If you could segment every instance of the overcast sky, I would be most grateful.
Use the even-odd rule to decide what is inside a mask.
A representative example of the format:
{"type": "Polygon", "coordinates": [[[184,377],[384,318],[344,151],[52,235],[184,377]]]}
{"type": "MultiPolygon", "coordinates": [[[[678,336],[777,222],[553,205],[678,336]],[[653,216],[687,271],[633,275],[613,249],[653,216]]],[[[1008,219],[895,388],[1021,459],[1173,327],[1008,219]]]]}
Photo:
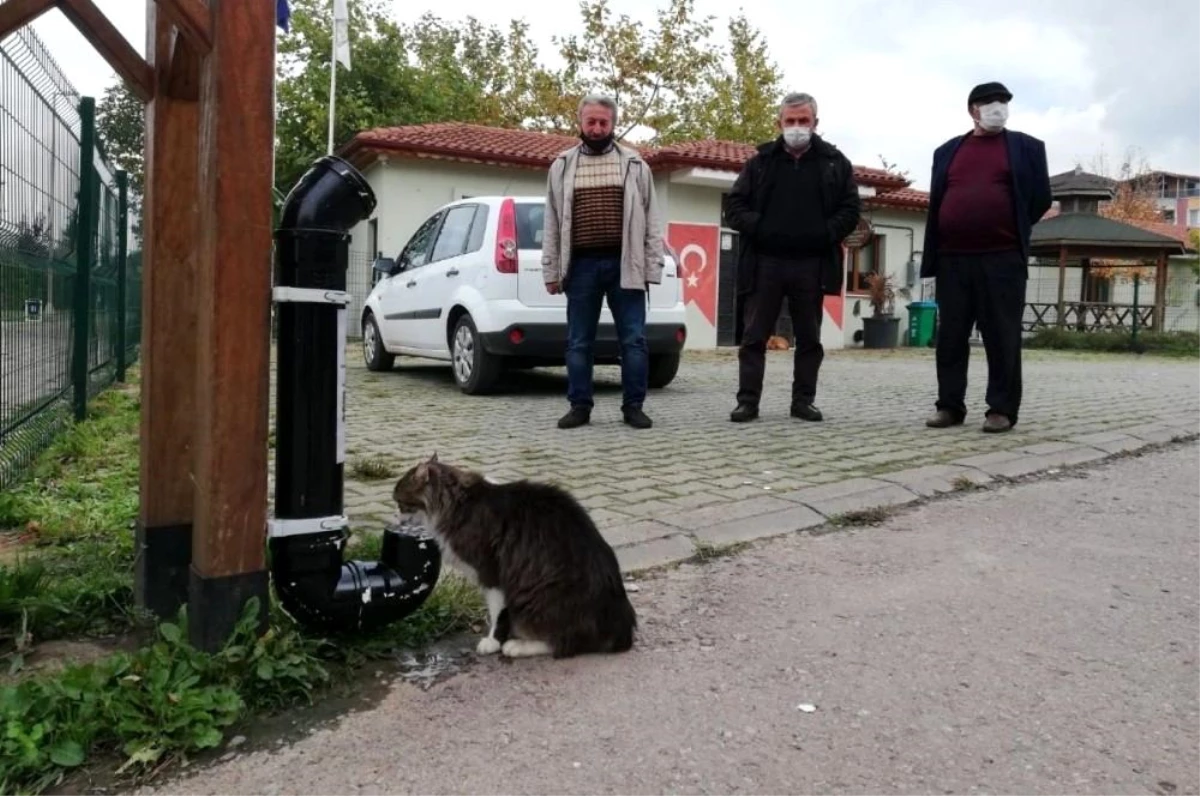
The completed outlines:
{"type": "MultiPolygon", "coordinates": [[[[1045,139],[1052,173],[1069,169],[1080,159],[1087,166],[1101,150],[1116,162],[1129,147],[1138,147],[1154,168],[1200,175],[1200,1],[1184,0],[1016,0],[998,3],[987,0],[851,0],[801,4],[793,0],[758,0],[743,7],[750,21],[766,33],[769,46],[784,74],[787,88],[812,93],[819,101],[820,131],[860,165],[880,166],[880,155],[908,172],[918,188],[927,188],[931,150],[948,138],[969,128],[964,102],[971,85],[999,79],[1014,93],[1009,126],[1045,139]]],[[[115,76],[58,11],[51,11],[33,24],[79,92],[99,97],[115,76]]],[[[478,0],[395,0],[396,17],[411,21],[427,10],[505,25],[515,11],[530,5],[478,0]]],[[[544,56],[552,55],[551,35],[579,31],[577,4],[559,1],[526,16],[544,56]]],[[[97,4],[140,51],[145,51],[145,0],[97,0],[97,4]]],[[[610,0],[613,11],[651,22],[655,4],[639,0],[610,0]]],[[[719,0],[696,0],[699,11],[723,20],[739,9],[719,0]]]]}

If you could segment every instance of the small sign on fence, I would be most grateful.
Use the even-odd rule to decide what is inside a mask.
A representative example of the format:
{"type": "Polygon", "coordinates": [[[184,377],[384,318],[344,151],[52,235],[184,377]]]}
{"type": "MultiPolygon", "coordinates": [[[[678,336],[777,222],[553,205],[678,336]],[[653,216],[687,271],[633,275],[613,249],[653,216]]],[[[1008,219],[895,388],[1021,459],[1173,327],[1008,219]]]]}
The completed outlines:
{"type": "Polygon", "coordinates": [[[43,302],[41,299],[31,298],[25,300],[25,321],[41,321],[43,317],[42,311],[43,309],[43,302]]]}

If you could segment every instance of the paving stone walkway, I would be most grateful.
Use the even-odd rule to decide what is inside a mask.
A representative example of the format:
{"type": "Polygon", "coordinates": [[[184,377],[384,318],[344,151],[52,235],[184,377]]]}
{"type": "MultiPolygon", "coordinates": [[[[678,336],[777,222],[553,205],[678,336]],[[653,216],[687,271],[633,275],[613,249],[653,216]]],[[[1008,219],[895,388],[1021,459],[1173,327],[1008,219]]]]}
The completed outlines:
{"type": "Polygon", "coordinates": [[[638,432],[621,424],[619,374],[615,367],[597,367],[597,403],[590,426],[562,432],[554,424],[566,408],[564,370],[543,369],[511,375],[505,392],[489,397],[465,396],[455,388],[447,365],[401,358],[392,373],[368,373],[355,346],[348,353],[346,509],[356,530],[378,530],[395,516],[389,496],[397,474],[436,451],[442,460],[480,470],[497,479],[542,478],[567,486],[586,506],[629,570],[689,557],[700,546],[723,545],[819,525],[838,515],[908,502],[975,483],[1089,461],[1200,432],[1200,372],[1195,361],[1026,352],[1021,422],[1011,434],[981,434],[986,367],[982,349],[972,350],[968,424],[955,429],[931,431],[923,425],[937,394],[932,350],[829,352],[822,368],[817,402],[827,420],[812,425],[788,417],[791,353],[771,352],[760,421],[741,425],[728,422],[736,385],[736,351],[689,352],[676,381],[663,391],[652,391],[645,407],[655,428],[638,432]]]}

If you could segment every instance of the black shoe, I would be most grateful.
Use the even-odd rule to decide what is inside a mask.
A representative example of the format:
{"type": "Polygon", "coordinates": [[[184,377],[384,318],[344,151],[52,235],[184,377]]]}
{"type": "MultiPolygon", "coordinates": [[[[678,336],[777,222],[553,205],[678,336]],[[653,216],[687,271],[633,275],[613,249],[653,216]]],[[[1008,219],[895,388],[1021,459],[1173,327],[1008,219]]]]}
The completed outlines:
{"type": "Polygon", "coordinates": [[[986,433],[1003,433],[1012,430],[1013,426],[1012,422],[1006,415],[998,413],[989,413],[986,417],[985,422],[982,427],[982,431],[986,433]]]}
{"type": "Polygon", "coordinates": [[[823,420],[823,416],[820,410],[811,403],[793,403],[791,407],[790,413],[792,417],[811,422],[819,422],[823,420]]]}
{"type": "Polygon", "coordinates": [[[580,406],[576,406],[571,408],[558,422],[558,429],[569,429],[578,427],[590,423],[590,409],[580,406]]]}
{"type": "Polygon", "coordinates": [[[942,429],[962,425],[964,421],[963,418],[946,409],[940,409],[925,421],[925,425],[930,428],[942,429]]]}
{"type": "Polygon", "coordinates": [[[622,408],[624,422],[634,428],[641,429],[647,429],[652,427],[653,423],[651,419],[646,415],[640,406],[628,406],[622,408]]]}
{"type": "Polygon", "coordinates": [[[731,413],[730,418],[731,422],[740,423],[752,421],[757,419],[759,415],[759,408],[755,405],[744,403],[739,403],[737,407],[731,413]]]}

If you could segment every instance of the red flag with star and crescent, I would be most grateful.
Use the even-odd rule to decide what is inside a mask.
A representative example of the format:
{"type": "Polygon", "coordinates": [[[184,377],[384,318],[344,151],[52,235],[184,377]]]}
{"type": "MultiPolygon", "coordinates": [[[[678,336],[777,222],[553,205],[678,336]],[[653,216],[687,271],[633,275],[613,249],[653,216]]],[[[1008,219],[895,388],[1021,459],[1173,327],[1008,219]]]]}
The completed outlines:
{"type": "Polygon", "coordinates": [[[667,242],[674,251],[679,267],[679,272],[683,287],[684,303],[694,305],[711,325],[716,325],[717,279],[719,268],[719,229],[717,225],[680,223],[670,222],[668,226],[667,242]]]}

